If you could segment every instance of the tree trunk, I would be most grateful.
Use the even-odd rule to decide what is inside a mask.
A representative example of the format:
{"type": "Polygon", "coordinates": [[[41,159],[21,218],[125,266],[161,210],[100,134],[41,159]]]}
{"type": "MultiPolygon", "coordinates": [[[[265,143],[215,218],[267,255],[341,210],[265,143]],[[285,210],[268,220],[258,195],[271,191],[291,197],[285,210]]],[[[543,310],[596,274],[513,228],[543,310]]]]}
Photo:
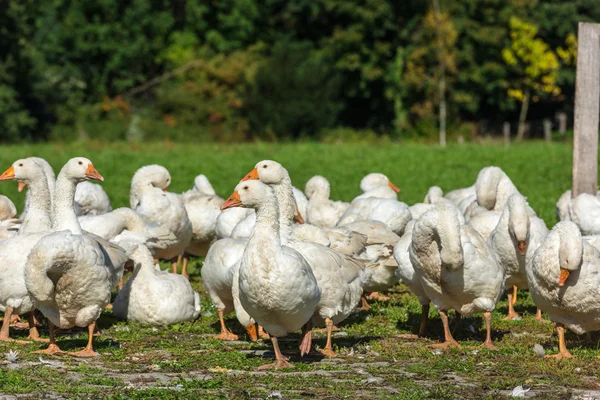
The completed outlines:
{"type": "Polygon", "coordinates": [[[529,89],[524,94],[524,99],[523,97],[522,105],[519,118],[518,128],[516,140],[519,142],[523,140],[525,132],[525,121],[526,121],[529,104],[530,96],[529,89]]]}
{"type": "Polygon", "coordinates": [[[438,0],[433,0],[433,6],[435,15],[438,41],[439,77],[439,94],[440,98],[439,111],[439,140],[442,147],[446,145],[446,99],[445,94],[446,88],[445,67],[445,63],[443,51],[443,40],[441,28],[441,12],[439,2],[438,0]]]}

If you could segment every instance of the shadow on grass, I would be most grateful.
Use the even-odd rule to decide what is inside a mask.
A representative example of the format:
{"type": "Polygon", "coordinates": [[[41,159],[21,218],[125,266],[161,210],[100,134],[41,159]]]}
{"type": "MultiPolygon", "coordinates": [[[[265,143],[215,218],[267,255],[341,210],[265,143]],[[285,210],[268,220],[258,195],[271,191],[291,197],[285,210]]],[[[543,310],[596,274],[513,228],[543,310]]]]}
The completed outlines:
{"type": "MultiPolygon", "coordinates": [[[[486,336],[483,314],[477,314],[467,317],[463,317],[457,322],[456,317],[457,313],[449,314],[450,322],[450,328],[455,339],[461,341],[469,340],[484,341],[486,336]]],[[[426,329],[424,333],[423,338],[435,341],[444,341],[443,330],[443,325],[439,316],[433,317],[430,314],[426,329]]],[[[396,328],[401,331],[408,331],[416,335],[418,332],[421,321],[421,313],[412,312],[408,312],[408,317],[406,321],[398,321],[396,328]]],[[[503,330],[495,329],[492,320],[492,341],[500,340],[510,332],[503,330]]]]}

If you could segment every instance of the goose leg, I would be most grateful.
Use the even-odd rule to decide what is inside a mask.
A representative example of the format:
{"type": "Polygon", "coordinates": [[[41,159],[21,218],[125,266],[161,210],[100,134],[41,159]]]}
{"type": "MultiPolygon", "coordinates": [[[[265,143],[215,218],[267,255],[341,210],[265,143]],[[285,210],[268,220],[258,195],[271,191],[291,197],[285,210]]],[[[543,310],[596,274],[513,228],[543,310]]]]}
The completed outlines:
{"type": "Polygon", "coordinates": [[[45,339],[41,338],[40,337],[37,327],[37,320],[35,316],[35,312],[30,312],[28,315],[29,330],[29,334],[28,339],[40,342],[49,342],[49,339],[45,339]]]}
{"type": "Polygon", "coordinates": [[[54,324],[51,323],[53,322],[49,322],[49,344],[48,348],[44,350],[34,351],[33,350],[32,354],[43,354],[52,355],[65,353],[57,346],[55,339],[55,328],[54,324]]]}
{"type": "Polygon", "coordinates": [[[567,350],[565,341],[564,336],[565,332],[564,325],[560,323],[556,323],[556,329],[558,334],[559,342],[559,353],[552,355],[546,355],[545,358],[555,358],[559,359],[566,358],[571,358],[573,357],[569,351],[567,350]]]}
{"type": "Polygon", "coordinates": [[[542,323],[548,323],[551,321],[546,320],[543,318],[541,309],[538,308],[536,312],[536,320],[542,323]]]}
{"type": "Polygon", "coordinates": [[[325,348],[321,351],[322,354],[328,357],[336,357],[336,355],[332,347],[332,337],[333,323],[331,319],[326,317],[325,321],[327,332],[327,340],[325,348]]]}
{"type": "Polygon", "coordinates": [[[14,340],[9,337],[10,322],[13,314],[13,308],[6,305],[5,310],[4,319],[2,325],[0,329],[0,341],[4,341],[22,344],[27,344],[30,342],[24,341],[14,340]]]}
{"type": "Polygon", "coordinates": [[[94,320],[88,327],[88,343],[86,347],[82,350],[77,352],[69,352],[68,354],[73,356],[80,357],[95,357],[99,355],[93,349],[93,340],[96,323],[94,320]]]}
{"type": "Polygon", "coordinates": [[[491,336],[491,321],[492,317],[491,312],[485,312],[484,315],[486,326],[486,339],[484,343],[483,343],[481,347],[482,347],[494,350],[498,348],[492,343],[491,336]]]}
{"type": "Polygon", "coordinates": [[[189,259],[189,257],[187,256],[183,256],[183,265],[181,275],[189,279],[189,276],[187,271],[187,267],[189,259]]]}
{"type": "Polygon", "coordinates": [[[17,328],[23,329],[24,328],[28,328],[30,324],[22,322],[21,323],[21,319],[19,315],[14,314],[11,316],[11,320],[10,322],[12,327],[17,328]]]}
{"type": "Polygon", "coordinates": [[[300,347],[299,346],[301,357],[309,353],[311,349],[312,341],[312,320],[309,320],[302,328],[302,335],[300,347]]]}
{"type": "Polygon", "coordinates": [[[179,257],[173,259],[172,262],[172,273],[177,274],[178,270],[178,266],[181,259],[181,255],[177,256],[179,257]]]}
{"type": "Polygon", "coordinates": [[[219,318],[221,327],[221,333],[215,337],[216,339],[229,341],[238,340],[238,336],[230,332],[227,328],[225,324],[224,317],[224,310],[222,309],[218,309],[219,318]]]}
{"type": "Polygon", "coordinates": [[[277,370],[283,368],[296,368],[292,364],[288,362],[288,358],[283,356],[279,348],[278,344],[277,337],[273,336],[271,337],[276,359],[276,363],[268,364],[258,367],[258,370],[262,370],[273,369],[277,370]]]}
{"type": "Polygon", "coordinates": [[[516,285],[513,285],[513,294],[512,303],[513,305],[516,304],[517,299],[517,295],[518,289],[516,285]]]}
{"type": "Polygon", "coordinates": [[[520,319],[520,314],[516,313],[513,306],[514,302],[513,298],[514,294],[514,293],[509,292],[508,295],[508,315],[503,319],[506,320],[513,320],[520,319]]]}
{"type": "Polygon", "coordinates": [[[430,347],[443,347],[443,348],[452,346],[460,348],[460,344],[453,338],[449,328],[449,324],[448,319],[447,310],[440,310],[439,312],[443,324],[444,330],[445,342],[441,343],[430,345],[430,347]]]}
{"type": "Polygon", "coordinates": [[[389,296],[387,296],[383,295],[378,292],[373,292],[369,294],[367,298],[370,300],[381,301],[387,301],[390,299],[389,296]]]}
{"type": "Polygon", "coordinates": [[[266,340],[270,339],[270,335],[264,330],[262,326],[258,325],[258,336],[262,339],[266,339],[266,340]]]}
{"type": "Polygon", "coordinates": [[[371,309],[371,307],[368,303],[366,298],[363,294],[361,297],[361,307],[358,309],[361,311],[366,311],[371,309]]]}

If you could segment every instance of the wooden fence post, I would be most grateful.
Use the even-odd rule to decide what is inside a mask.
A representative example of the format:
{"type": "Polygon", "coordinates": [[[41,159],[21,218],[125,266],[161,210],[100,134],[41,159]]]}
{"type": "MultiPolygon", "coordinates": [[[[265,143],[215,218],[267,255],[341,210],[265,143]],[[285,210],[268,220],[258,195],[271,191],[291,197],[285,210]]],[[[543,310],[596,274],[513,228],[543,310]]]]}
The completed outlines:
{"type": "Polygon", "coordinates": [[[582,193],[597,194],[598,142],[598,135],[600,112],[600,24],[590,23],[579,23],[578,30],[578,45],[574,129],[573,170],[572,194],[573,198],[582,193]]]}
{"type": "Polygon", "coordinates": [[[510,138],[510,122],[504,122],[503,125],[503,133],[505,147],[510,145],[511,136],[510,138]]]}
{"type": "Polygon", "coordinates": [[[543,120],[543,124],[544,138],[546,142],[551,142],[552,140],[552,123],[550,119],[546,118],[543,120]]]}

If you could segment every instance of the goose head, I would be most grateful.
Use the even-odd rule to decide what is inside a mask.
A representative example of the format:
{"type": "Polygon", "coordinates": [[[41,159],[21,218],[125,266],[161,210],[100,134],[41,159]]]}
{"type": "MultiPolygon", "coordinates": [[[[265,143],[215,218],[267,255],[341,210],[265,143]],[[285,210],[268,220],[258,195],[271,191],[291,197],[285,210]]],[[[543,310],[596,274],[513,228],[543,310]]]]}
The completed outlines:
{"type": "Polygon", "coordinates": [[[315,196],[319,197],[323,197],[328,199],[330,195],[330,185],[327,179],[321,176],[317,175],[308,180],[305,186],[305,194],[309,200],[315,196]]]}
{"type": "Polygon", "coordinates": [[[506,175],[499,167],[491,166],[482,169],[479,173],[475,184],[476,188],[476,194],[478,203],[489,210],[493,210],[496,204],[497,196],[497,188],[500,181],[506,175]]]}
{"type": "Polygon", "coordinates": [[[282,182],[288,176],[287,170],[279,163],[275,161],[271,160],[264,160],[257,163],[252,171],[249,172],[241,181],[255,180],[259,180],[268,185],[273,184],[278,184],[282,182]]]}
{"type": "Polygon", "coordinates": [[[367,192],[382,186],[388,186],[392,189],[398,194],[401,190],[391,182],[388,177],[383,174],[379,173],[370,173],[361,180],[360,187],[363,192],[367,192]]]}
{"type": "Polygon", "coordinates": [[[211,195],[215,195],[216,193],[210,182],[206,176],[202,174],[199,174],[194,180],[194,189],[199,192],[204,194],[211,195]]]}
{"type": "Polygon", "coordinates": [[[238,184],[232,194],[221,207],[221,210],[223,210],[234,207],[252,208],[256,209],[266,201],[275,201],[274,194],[270,187],[258,180],[249,180],[247,181],[243,181],[238,184]]]}
{"type": "Polygon", "coordinates": [[[89,159],[82,157],[76,157],[69,160],[64,166],[61,171],[61,174],[74,181],[78,183],[89,180],[95,180],[104,181],[103,176],[98,172],[89,159]]]}
{"type": "Polygon", "coordinates": [[[581,233],[577,225],[569,221],[564,221],[558,223],[552,230],[549,236],[552,235],[557,235],[559,242],[559,249],[558,253],[560,273],[559,277],[558,286],[560,287],[564,286],[571,272],[575,271],[581,267],[583,256],[583,245],[581,233]]]}
{"type": "Polygon", "coordinates": [[[16,161],[0,176],[0,180],[14,180],[18,182],[18,188],[19,192],[22,191],[25,186],[31,184],[32,181],[36,179],[45,179],[42,167],[31,158],[21,159],[16,161]]]}
{"type": "Polygon", "coordinates": [[[508,212],[508,226],[509,234],[516,246],[520,255],[525,256],[527,251],[527,247],[529,242],[530,226],[530,221],[527,203],[524,197],[518,194],[514,194],[509,199],[507,203],[507,210],[504,212],[508,212]]]}
{"type": "Polygon", "coordinates": [[[424,203],[429,204],[434,204],[438,201],[443,197],[443,192],[441,188],[437,186],[432,186],[428,191],[428,192],[424,200],[424,203]]]}
{"type": "Polygon", "coordinates": [[[132,180],[132,187],[144,187],[149,188],[154,187],[166,192],[171,182],[171,177],[169,171],[164,167],[160,165],[148,165],[137,170],[132,180]]]}

